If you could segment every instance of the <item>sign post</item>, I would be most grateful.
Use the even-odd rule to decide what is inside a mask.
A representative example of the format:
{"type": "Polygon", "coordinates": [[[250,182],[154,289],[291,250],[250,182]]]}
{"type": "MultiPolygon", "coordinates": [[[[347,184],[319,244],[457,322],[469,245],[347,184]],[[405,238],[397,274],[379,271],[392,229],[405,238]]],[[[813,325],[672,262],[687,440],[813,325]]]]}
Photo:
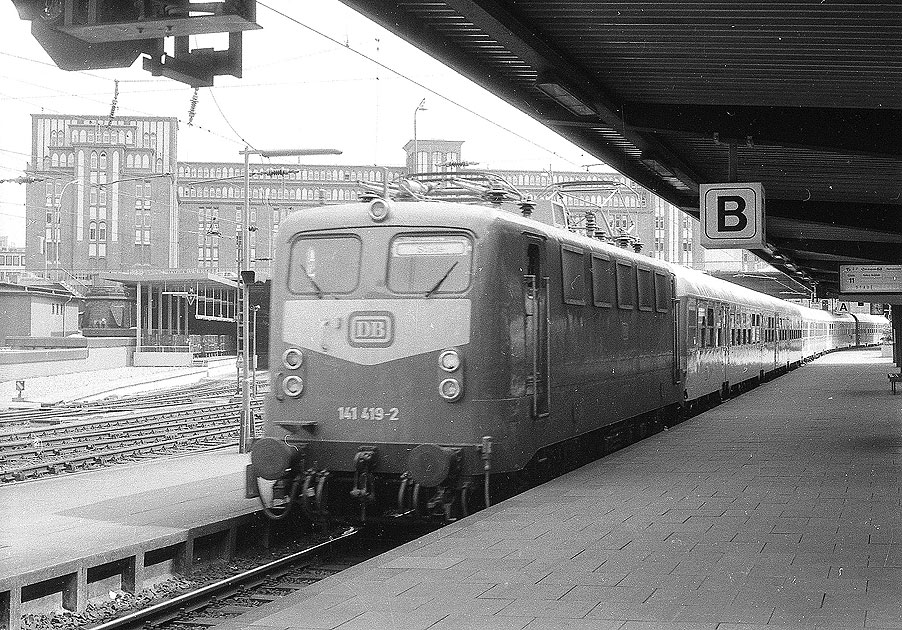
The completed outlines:
{"type": "Polygon", "coordinates": [[[762,183],[732,183],[700,184],[700,203],[701,245],[708,249],[721,248],[761,249],[765,247],[764,205],[764,192],[762,183]]]}

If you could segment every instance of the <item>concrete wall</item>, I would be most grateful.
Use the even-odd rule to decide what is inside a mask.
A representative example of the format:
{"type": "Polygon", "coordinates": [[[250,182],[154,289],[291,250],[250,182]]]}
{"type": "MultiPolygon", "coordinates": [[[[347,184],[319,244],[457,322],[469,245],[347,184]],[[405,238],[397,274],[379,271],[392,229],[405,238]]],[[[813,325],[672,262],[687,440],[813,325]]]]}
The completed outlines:
{"type": "Polygon", "coordinates": [[[68,334],[77,332],[79,323],[79,303],[76,299],[68,303],[64,303],[57,297],[53,297],[36,294],[31,294],[31,329],[29,334],[36,336],[46,336],[68,334]]]}
{"type": "Polygon", "coordinates": [[[0,346],[6,345],[6,339],[10,336],[24,336],[30,334],[30,323],[27,317],[23,316],[29,308],[29,300],[27,295],[5,294],[0,299],[0,346]]]}
{"type": "Polygon", "coordinates": [[[0,381],[5,381],[33,377],[75,373],[129,366],[133,365],[134,340],[118,339],[87,339],[86,347],[46,348],[0,351],[0,381]]]}

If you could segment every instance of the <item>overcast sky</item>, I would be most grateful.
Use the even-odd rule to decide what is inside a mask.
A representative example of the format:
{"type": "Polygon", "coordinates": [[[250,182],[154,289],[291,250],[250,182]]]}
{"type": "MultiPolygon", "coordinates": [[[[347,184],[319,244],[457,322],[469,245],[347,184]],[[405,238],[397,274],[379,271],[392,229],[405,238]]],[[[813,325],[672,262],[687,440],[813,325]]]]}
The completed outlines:
{"type": "MultiPolygon", "coordinates": [[[[214,88],[201,88],[192,127],[187,125],[193,88],[164,78],[155,78],[140,68],[140,59],[132,68],[68,73],[57,69],[30,33],[30,22],[20,21],[11,1],[0,1],[0,180],[24,174],[31,148],[31,113],[110,115],[115,79],[119,80],[117,115],[175,116],[181,120],[178,141],[179,160],[239,160],[244,140],[257,148],[337,148],[345,153],[333,160],[340,163],[401,165],[404,161],[403,145],[412,138],[414,111],[424,97],[427,109],[417,115],[417,137],[464,140],[463,157],[489,169],[511,168],[573,170],[597,160],[486,91],[336,1],[294,2],[287,0],[267,0],[266,4],[288,15],[288,19],[257,2],[257,21],[264,29],[244,34],[244,78],[216,77],[214,88]],[[354,51],[375,59],[400,74],[381,68],[354,51]]],[[[0,232],[19,245],[24,245],[24,185],[0,184],[0,232]]],[[[224,38],[206,38],[195,45],[225,48],[224,38]]],[[[303,158],[308,163],[322,163],[325,158],[303,158]]]]}

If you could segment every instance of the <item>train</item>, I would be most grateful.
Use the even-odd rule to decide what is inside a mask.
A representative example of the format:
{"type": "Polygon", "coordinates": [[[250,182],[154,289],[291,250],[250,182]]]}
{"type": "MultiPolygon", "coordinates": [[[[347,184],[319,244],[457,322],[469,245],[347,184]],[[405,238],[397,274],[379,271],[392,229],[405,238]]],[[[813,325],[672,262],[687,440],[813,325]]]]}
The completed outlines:
{"type": "Polygon", "coordinates": [[[681,421],[686,415],[834,349],[877,344],[889,324],[883,316],[835,314],[790,303],[672,264],[566,228],[560,203],[497,198],[481,204],[416,197],[404,201],[374,195],[360,202],[307,209],[289,216],[279,227],[271,291],[270,390],[265,399],[264,434],[253,441],[246,477],[246,497],[259,497],[267,516],[281,519],[297,505],[310,520],[413,517],[452,520],[681,421]]]}

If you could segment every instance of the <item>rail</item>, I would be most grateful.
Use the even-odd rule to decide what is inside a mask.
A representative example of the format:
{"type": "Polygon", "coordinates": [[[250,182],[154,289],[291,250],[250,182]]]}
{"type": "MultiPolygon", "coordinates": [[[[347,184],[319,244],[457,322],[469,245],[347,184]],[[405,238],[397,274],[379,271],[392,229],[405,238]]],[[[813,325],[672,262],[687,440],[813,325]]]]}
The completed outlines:
{"type": "MultiPolygon", "coordinates": [[[[145,627],[155,620],[164,619],[172,615],[192,608],[196,609],[212,601],[221,594],[235,589],[302,561],[326,550],[333,550],[346,544],[358,535],[360,530],[349,529],[334,538],[306,549],[205,586],[177,597],[92,627],[91,630],[120,630],[145,627]]],[[[150,627],[157,627],[156,623],[150,627]]]]}

